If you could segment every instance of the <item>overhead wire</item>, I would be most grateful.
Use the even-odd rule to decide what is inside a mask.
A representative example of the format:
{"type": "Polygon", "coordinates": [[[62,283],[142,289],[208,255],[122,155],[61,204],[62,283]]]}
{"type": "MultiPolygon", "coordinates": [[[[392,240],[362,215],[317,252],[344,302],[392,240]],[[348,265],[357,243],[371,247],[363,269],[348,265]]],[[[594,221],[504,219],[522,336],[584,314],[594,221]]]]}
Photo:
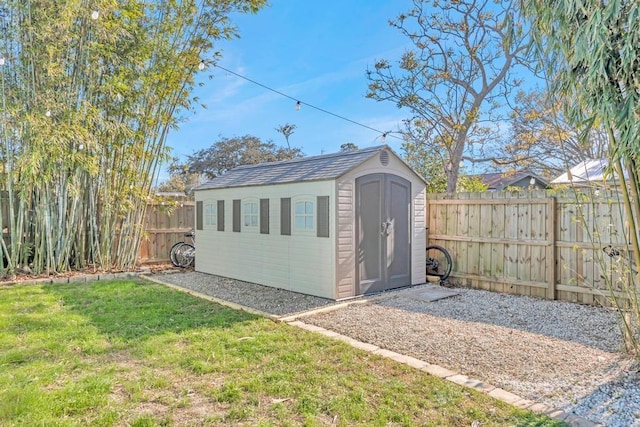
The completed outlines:
{"type": "Polygon", "coordinates": [[[395,135],[390,131],[381,131],[372,127],[335,113],[332,112],[325,109],[300,100],[278,90],[245,76],[214,63],[213,66],[235,76],[282,96],[295,101],[296,110],[299,110],[300,106],[303,105],[324,113],[367,129],[378,133],[385,139],[387,136],[402,140],[402,138],[395,135]]]}

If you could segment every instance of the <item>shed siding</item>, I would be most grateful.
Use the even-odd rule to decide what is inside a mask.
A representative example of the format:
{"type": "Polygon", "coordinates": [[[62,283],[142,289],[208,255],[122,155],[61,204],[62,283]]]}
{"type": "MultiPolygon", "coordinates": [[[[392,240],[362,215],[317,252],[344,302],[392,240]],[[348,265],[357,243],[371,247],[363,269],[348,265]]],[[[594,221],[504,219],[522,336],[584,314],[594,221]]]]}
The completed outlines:
{"type": "Polygon", "coordinates": [[[356,262],[355,257],[357,253],[355,238],[355,179],[361,176],[376,173],[383,173],[396,175],[411,181],[412,202],[411,269],[411,285],[420,284],[426,282],[425,265],[426,227],[425,208],[425,186],[423,181],[415,174],[399,159],[391,154],[388,165],[384,166],[380,163],[379,156],[375,156],[357,167],[337,180],[336,191],[338,195],[337,206],[337,224],[338,232],[336,244],[337,264],[337,278],[339,299],[356,295],[356,262]]]}
{"type": "Polygon", "coordinates": [[[354,227],[355,217],[353,204],[354,198],[354,183],[349,180],[341,180],[337,185],[337,227],[338,231],[337,240],[337,298],[340,299],[350,297],[355,295],[355,256],[356,250],[354,240],[354,227]]]}
{"type": "MultiPolygon", "coordinates": [[[[214,199],[223,200],[269,199],[269,234],[245,231],[241,223],[240,232],[222,231],[207,229],[198,232],[198,257],[195,270],[207,273],[333,299],[337,298],[335,275],[335,238],[336,234],[335,223],[332,213],[335,209],[335,185],[333,181],[315,181],[317,182],[284,184],[265,186],[201,190],[196,192],[196,200],[214,199]],[[329,196],[329,238],[318,238],[315,232],[299,232],[292,228],[291,235],[281,235],[281,198],[294,198],[302,196],[316,200],[316,196],[329,196]]],[[[225,216],[234,218],[232,203],[225,203],[225,216]]]]}

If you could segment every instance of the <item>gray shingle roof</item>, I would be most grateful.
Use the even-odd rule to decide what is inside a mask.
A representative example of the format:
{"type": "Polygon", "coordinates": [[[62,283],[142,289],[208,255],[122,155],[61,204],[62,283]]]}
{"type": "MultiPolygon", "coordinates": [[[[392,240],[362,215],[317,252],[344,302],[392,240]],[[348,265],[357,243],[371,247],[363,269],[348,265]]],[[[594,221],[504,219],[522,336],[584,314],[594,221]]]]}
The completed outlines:
{"type": "Polygon", "coordinates": [[[306,157],[290,160],[242,166],[233,169],[195,188],[194,190],[264,185],[323,180],[336,179],[388,147],[385,145],[319,156],[306,157]]]}
{"type": "Polygon", "coordinates": [[[469,178],[475,178],[479,179],[485,183],[489,190],[502,190],[509,186],[516,184],[525,178],[534,177],[540,186],[545,186],[548,184],[546,180],[529,171],[519,171],[514,173],[510,172],[487,173],[483,174],[468,175],[469,178]]]}

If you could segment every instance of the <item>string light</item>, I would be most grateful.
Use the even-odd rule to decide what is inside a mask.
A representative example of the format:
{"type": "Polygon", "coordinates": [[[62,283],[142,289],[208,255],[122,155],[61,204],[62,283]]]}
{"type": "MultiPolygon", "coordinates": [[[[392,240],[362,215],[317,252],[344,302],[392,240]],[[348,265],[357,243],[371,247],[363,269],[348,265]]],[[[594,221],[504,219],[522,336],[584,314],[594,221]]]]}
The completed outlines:
{"type": "Polygon", "coordinates": [[[202,71],[203,70],[205,69],[205,65],[204,61],[200,61],[200,63],[198,65],[198,69],[202,71]]]}
{"type": "Polygon", "coordinates": [[[52,111],[48,110],[45,112],[45,116],[47,117],[50,117],[51,116],[51,112],[52,111]]]}
{"type": "Polygon", "coordinates": [[[386,137],[388,133],[389,132],[386,132],[382,134],[381,141],[384,144],[386,141],[386,137]]]}
{"type": "Polygon", "coordinates": [[[78,147],[78,150],[81,151],[84,149],[84,144],[80,143],[78,147]]]}
{"type": "Polygon", "coordinates": [[[97,10],[93,10],[91,14],[91,19],[93,20],[97,20],[99,17],[99,11],[97,10]]]}
{"type": "Polygon", "coordinates": [[[6,61],[5,57],[0,57],[0,66],[4,66],[6,61]]]}
{"type": "Polygon", "coordinates": [[[399,140],[403,140],[402,138],[392,134],[391,132],[384,132],[353,120],[308,103],[300,101],[297,99],[280,91],[263,84],[238,73],[232,71],[217,64],[214,64],[214,66],[228,73],[245,80],[270,91],[292,100],[296,102],[296,110],[299,110],[301,105],[307,106],[316,110],[340,119],[365,128],[383,135],[385,136],[390,136],[399,140]]]}

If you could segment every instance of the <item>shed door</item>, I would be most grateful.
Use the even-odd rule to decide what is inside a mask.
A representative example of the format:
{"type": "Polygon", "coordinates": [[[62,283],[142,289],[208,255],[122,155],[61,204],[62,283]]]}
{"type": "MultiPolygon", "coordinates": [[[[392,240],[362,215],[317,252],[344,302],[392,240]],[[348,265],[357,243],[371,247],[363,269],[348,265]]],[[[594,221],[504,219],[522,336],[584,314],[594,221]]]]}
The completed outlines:
{"type": "Polygon", "coordinates": [[[371,174],[356,179],[356,224],[358,248],[357,266],[359,294],[375,292],[410,285],[410,279],[411,185],[409,181],[394,175],[386,174],[371,174]]]}

